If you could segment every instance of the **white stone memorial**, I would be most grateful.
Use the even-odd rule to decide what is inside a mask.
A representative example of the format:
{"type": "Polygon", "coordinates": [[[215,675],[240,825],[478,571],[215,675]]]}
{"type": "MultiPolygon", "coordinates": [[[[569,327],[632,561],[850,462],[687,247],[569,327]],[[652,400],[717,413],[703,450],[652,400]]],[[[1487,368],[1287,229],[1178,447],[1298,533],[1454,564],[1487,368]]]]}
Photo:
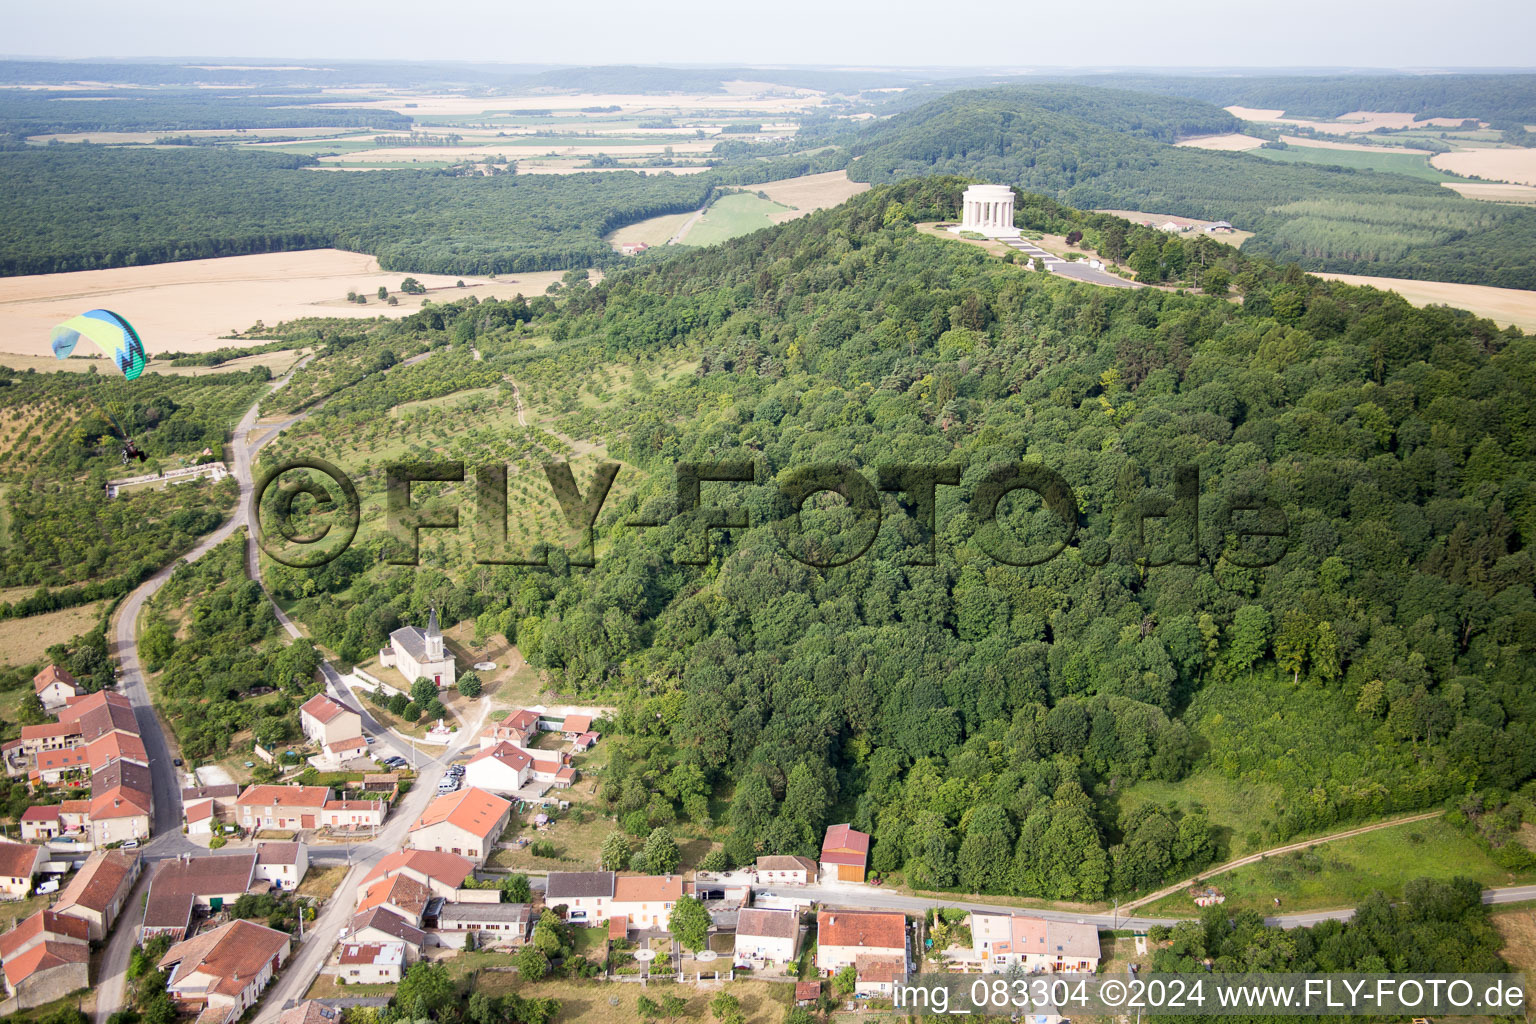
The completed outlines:
{"type": "Polygon", "coordinates": [[[1014,193],[1010,187],[1003,185],[974,185],[967,188],[963,196],[962,222],[949,230],[955,233],[976,232],[990,238],[1003,238],[1020,237],[1021,231],[1013,225],[1014,207],[1014,193]]]}

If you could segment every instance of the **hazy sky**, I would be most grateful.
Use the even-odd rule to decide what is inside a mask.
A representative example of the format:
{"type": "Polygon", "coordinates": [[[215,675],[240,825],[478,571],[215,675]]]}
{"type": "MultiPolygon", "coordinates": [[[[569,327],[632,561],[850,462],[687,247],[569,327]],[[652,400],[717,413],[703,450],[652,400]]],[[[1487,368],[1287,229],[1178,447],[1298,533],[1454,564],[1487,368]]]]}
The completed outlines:
{"type": "Polygon", "coordinates": [[[70,3],[8,4],[0,50],[14,56],[95,57],[197,56],[371,59],[462,59],[533,63],[770,63],[933,66],[1274,66],[1427,67],[1530,66],[1536,63],[1536,3],[1526,0],[1297,0],[1262,3],[1240,0],[972,0],[962,3],[904,0],[773,0],[757,3],[686,0],[576,0],[572,2],[374,0],[349,4],[328,0],[270,0],[257,4],[221,4],[175,0],[76,0],[70,3]]]}

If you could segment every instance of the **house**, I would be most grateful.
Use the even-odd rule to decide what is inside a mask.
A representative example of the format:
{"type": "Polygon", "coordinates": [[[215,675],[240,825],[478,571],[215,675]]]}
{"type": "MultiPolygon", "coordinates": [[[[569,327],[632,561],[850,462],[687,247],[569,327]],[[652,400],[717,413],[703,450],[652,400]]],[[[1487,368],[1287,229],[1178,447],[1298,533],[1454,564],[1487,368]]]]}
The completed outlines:
{"type": "Polygon", "coordinates": [[[361,912],[353,917],[346,936],[349,941],[364,943],[400,941],[404,944],[406,961],[412,962],[420,957],[422,949],[427,940],[425,932],[389,909],[380,906],[361,912]]]}
{"type": "Polygon", "coordinates": [[[274,890],[294,891],[305,877],[309,864],[308,847],[302,842],[269,842],[257,842],[254,880],[269,882],[274,890]]]}
{"type": "Polygon", "coordinates": [[[88,988],[90,949],[86,943],[43,941],[15,957],[4,959],[3,970],[7,993],[16,1000],[17,1008],[25,1009],[47,1004],[78,990],[88,988]]]}
{"type": "Polygon", "coordinates": [[[19,821],[21,838],[25,841],[46,841],[62,834],[63,829],[60,805],[33,805],[25,811],[19,821]]]}
{"type": "Polygon", "coordinates": [[[191,895],[197,904],[212,911],[219,911],[232,904],[251,889],[255,880],[259,853],[254,851],[227,855],[210,854],[198,856],[183,855],[176,859],[162,862],[155,873],[150,888],[150,896],[191,895]]]}
{"type": "Polygon", "coordinates": [[[173,944],[185,940],[190,930],[196,902],[195,896],[189,892],[157,892],[152,888],[146,901],[139,931],[139,941],[141,945],[161,935],[169,936],[173,944]]]}
{"type": "Polygon", "coordinates": [[[236,817],[236,804],[241,791],[237,784],[188,787],[181,790],[182,802],[186,803],[208,799],[212,800],[214,814],[219,820],[233,823],[236,817]]]}
{"type": "Polygon", "coordinates": [[[864,882],[871,837],[854,829],[848,824],[837,824],[827,829],[819,861],[821,879],[851,882],[864,882]]]}
{"type": "Polygon", "coordinates": [[[435,608],[430,611],[428,627],[424,630],[413,626],[402,627],[390,633],[390,645],[379,652],[380,663],[384,668],[396,668],[409,684],[420,678],[430,679],[441,688],[453,685],[456,679],[455,659],[445,648],[435,608]]]}
{"type": "Polygon", "coordinates": [[[591,715],[568,715],[562,722],[561,731],[565,739],[574,741],[584,734],[590,732],[593,719],[591,715]]]}
{"type": "Polygon", "coordinates": [[[376,828],[382,825],[387,812],[388,805],[383,800],[329,800],[324,804],[320,820],[321,827],[340,829],[376,828]]]}
{"type": "Polygon", "coordinates": [[[894,994],[896,986],[905,983],[907,974],[905,955],[898,957],[860,955],[855,960],[856,979],[855,984],[855,995],[870,998],[880,997],[889,998],[894,994]]]}
{"type": "Polygon", "coordinates": [[[1231,223],[1224,221],[1217,221],[1209,224],[1204,228],[1207,233],[1232,233],[1235,229],[1231,223]]]}
{"type": "Polygon", "coordinates": [[[590,731],[580,734],[573,742],[572,753],[583,753],[591,749],[600,738],[600,734],[594,731],[590,731]]]}
{"type": "Polygon", "coordinates": [[[412,826],[406,841],[411,849],[443,851],[461,855],[483,866],[497,840],[505,829],[514,805],[500,797],[472,787],[435,798],[412,826]]]}
{"type": "Polygon", "coordinates": [[[183,804],[184,822],[188,835],[211,835],[219,823],[215,816],[213,799],[203,799],[183,804]]]}
{"type": "Polygon", "coordinates": [[[974,956],[988,966],[1020,964],[1031,972],[1046,971],[1096,972],[1100,955],[1097,928],[1092,925],[1055,921],[1024,914],[973,913],[971,917],[974,956]]]}
{"type": "Polygon", "coordinates": [[[509,742],[517,746],[526,747],[530,745],[540,729],[540,719],[538,713],[525,709],[521,709],[500,722],[493,723],[484,730],[480,738],[480,745],[482,749],[493,747],[502,742],[509,742]]]}
{"type": "Polygon", "coordinates": [[[54,664],[50,664],[33,677],[34,691],[45,710],[52,712],[66,706],[69,699],[83,695],[84,691],[73,676],[66,670],[54,664]]]}
{"type": "Polygon", "coordinates": [[[794,911],[753,908],[743,908],[738,915],[734,952],[735,962],[764,961],[781,964],[791,962],[798,956],[800,940],[799,914],[794,911]]]}
{"type": "Polygon", "coordinates": [[[277,1024],[338,1024],[343,1014],[340,1009],[330,1007],[316,1000],[308,1000],[280,1013],[277,1024]]]}
{"type": "Polygon", "coordinates": [[[30,759],[34,759],[42,752],[76,747],[84,745],[84,739],[77,722],[52,722],[43,724],[22,726],[20,740],[20,753],[30,759]]]}
{"type": "Polygon", "coordinates": [[[66,714],[78,723],[83,739],[86,743],[113,732],[122,732],[139,736],[139,725],[131,702],[120,694],[104,692],[86,697],[71,705],[59,714],[59,721],[66,721],[66,714]]]}
{"type": "Polygon", "coordinates": [[[87,777],[90,773],[88,753],[83,747],[71,747],[43,751],[36,755],[35,767],[29,774],[29,779],[35,784],[57,785],[67,780],[87,777]]]}
{"type": "Polygon", "coordinates": [[[149,757],[143,741],[138,734],[119,731],[114,731],[99,736],[88,743],[85,748],[88,765],[92,772],[99,772],[116,760],[128,760],[146,768],[149,763],[149,757]]]}
{"type": "Polygon", "coordinates": [[[128,760],[112,761],[91,778],[90,830],[93,842],[99,846],[114,842],[148,837],[151,833],[153,805],[151,772],[147,766],[128,760]]]}
{"type": "Polygon", "coordinates": [[[517,947],[526,942],[536,920],[530,905],[511,903],[451,903],[443,906],[438,915],[437,931],[440,944],[462,948],[468,935],[474,933],[479,946],[517,947]]]}
{"type": "Polygon", "coordinates": [[[379,943],[343,943],[338,961],[337,982],[343,984],[394,984],[401,980],[404,957],[404,944],[399,941],[379,943]]]}
{"type": "Polygon", "coordinates": [[[567,908],[566,916],[569,921],[593,924],[607,920],[615,893],[616,877],[613,872],[598,871],[594,872],[548,872],[545,890],[545,904],[549,907],[563,906],[567,908]]]}
{"type": "Polygon", "coordinates": [[[627,916],[630,926],[642,930],[663,930],[668,928],[671,910],[684,891],[682,875],[617,876],[614,882],[613,895],[609,905],[609,914],[627,916]]]}
{"type": "Polygon", "coordinates": [[[251,785],[244,790],[236,800],[237,823],[248,830],[269,829],[299,830],[318,828],[326,803],[333,798],[330,787],[313,786],[251,785]]]}
{"type": "Polygon", "coordinates": [[[102,941],[123,909],[141,870],[142,864],[137,851],[112,850],[94,852],[59,895],[53,909],[57,912],[80,918],[88,924],[91,941],[102,941]]]}
{"type": "Polygon", "coordinates": [[[563,752],[530,750],[525,752],[531,757],[531,776],[533,781],[549,784],[557,789],[569,788],[576,778],[575,769],[569,764],[570,754],[563,752]]]}
{"type": "Polygon", "coordinates": [[[456,902],[458,893],[464,882],[473,874],[474,863],[465,857],[445,852],[418,850],[404,850],[384,856],[362,880],[362,888],[366,888],[377,880],[399,874],[412,878],[426,886],[433,896],[456,902]]]}
{"type": "Polygon", "coordinates": [[[328,752],[345,741],[359,741],[346,747],[347,751],[366,747],[363,737],[361,717],[358,712],[323,692],[312,697],[300,707],[301,728],[305,737],[328,752]]]}
{"type": "Polygon", "coordinates": [[[48,858],[43,847],[5,841],[0,843],[0,899],[21,899],[32,893],[32,877],[41,870],[41,866],[48,858]]]}
{"type": "Polygon", "coordinates": [[[255,1004],[274,973],[286,960],[292,947],[288,934],[245,920],[235,920],[172,946],[158,963],[159,970],[168,972],[166,989],[174,1001],[184,1009],[202,1012],[206,1009],[228,1010],[229,1017],[238,1017],[243,1010],[255,1004]]]}
{"type": "Polygon", "coordinates": [[[906,918],[901,912],[875,911],[824,910],[817,913],[818,928],[816,962],[819,971],[832,975],[848,965],[855,965],[859,956],[906,958],[906,918]]]}
{"type": "Polygon", "coordinates": [[[755,866],[758,885],[803,885],[815,883],[817,877],[817,863],[809,858],[798,856],[764,856],[757,859],[755,866]]]}
{"type": "Polygon", "coordinates": [[[395,914],[414,927],[421,927],[428,905],[434,897],[426,885],[407,875],[397,874],[380,878],[360,891],[357,909],[359,913],[381,907],[395,914]]]}
{"type": "Polygon", "coordinates": [[[87,924],[78,918],[48,910],[39,910],[0,936],[0,961],[9,961],[20,956],[42,942],[64,943],[73,942],[88,943],[90,938],[87,924]]]}
{"type": "Polygon", "coordinates": [[[493,793],[504,794],[517,793],[532,778],[533,758],[512,743],[503,741],[494,746],[483,749],[466,763],[465,784],[493,793]]]}

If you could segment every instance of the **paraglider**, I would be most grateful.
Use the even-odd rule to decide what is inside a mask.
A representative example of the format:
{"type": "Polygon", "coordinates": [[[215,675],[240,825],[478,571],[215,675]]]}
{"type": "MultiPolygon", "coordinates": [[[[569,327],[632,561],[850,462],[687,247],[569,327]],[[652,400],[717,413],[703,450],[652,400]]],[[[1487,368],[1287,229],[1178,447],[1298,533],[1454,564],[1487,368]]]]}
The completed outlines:
{"type": "MultiPolygon", "coordinates": [[[[50,342],[54,354],[61,360],[69,358],[82,338],[89,338],[114,364],[129,382],[141,376],[148,360],[138,333],[124,317],[109,310],[95,309],[72,318],[56,326],[51,333],[50,342]]],[[[125,466],[132,458],[144,463],[148,457],[125,432],[115,416],[98,402],[99,406],[124,438],[121,459],[125,466]]]]}

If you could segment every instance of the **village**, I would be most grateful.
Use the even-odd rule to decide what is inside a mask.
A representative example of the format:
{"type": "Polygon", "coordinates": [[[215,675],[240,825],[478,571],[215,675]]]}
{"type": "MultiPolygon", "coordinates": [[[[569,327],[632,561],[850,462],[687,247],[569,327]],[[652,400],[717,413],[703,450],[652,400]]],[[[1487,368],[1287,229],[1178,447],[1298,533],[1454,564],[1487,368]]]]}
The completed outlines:
{"type": "MultiPolygon", "coordinates": [[[[844,823],[826,828],[819,857],[766,856],[733,871],[680,870],[675,843],[653,871],[584,870],[515,874],[496,864],[502,854],[534,845],[572,805],[584,761],[602,743],[601,717],[537,707],[511,709],[423,764],[390,752],[395,742],[338,687],[314,694],[299,709],[308,755],[279,781],[224,784],[149,757],[132,703],[115,692],[84,693],[67,671],[51,664],[33,679],[36,696],[55,721],[28,727],[0,752],[6,772],[61,797],[29,807],[20,820],[20,841],[0,840],[0,900],[28,900],[37,908],[0,939],[6,1012],[48,1005],[81,990],[98,989],[98,1018],[111,1008],[130,954],[152,954],[178,1013],[201,1024],[229,1024],[240,1019],[305,1024],[334,1019],[341,1005],[382,1004],[415,964],[500,954],[500,969],[543,976],[552,952],[581,961],[580,976],[590,982],[722,986],[744,978],[782,983],[797,1005],[888,1007],[898,987],[917,971],[1096,972],[1101,962],[1098,925],[1002,908],[922,914],[867,879],[871,837],[844,823]],[[156,833],[157,795],[170,780],[181,829],[156,833]],[[556,929],[570,938],[568,947],[545,940],[556,929]]],[[[403,675],[449,685],[457,672],[433,613],[428,627],[399,629],[379,661],[403,675]]],[[[351,683],[399,689],[365,674],[351,683]]]]}

